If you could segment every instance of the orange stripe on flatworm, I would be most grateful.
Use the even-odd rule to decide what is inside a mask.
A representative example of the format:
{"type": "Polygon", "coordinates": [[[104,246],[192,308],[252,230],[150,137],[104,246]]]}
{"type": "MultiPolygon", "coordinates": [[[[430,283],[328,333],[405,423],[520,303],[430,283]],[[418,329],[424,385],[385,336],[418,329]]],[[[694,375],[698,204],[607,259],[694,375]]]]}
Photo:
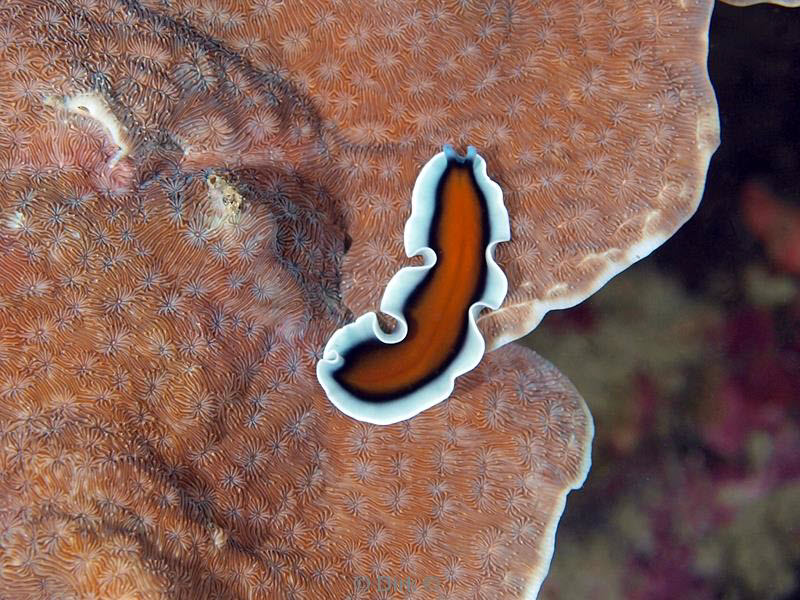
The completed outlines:
{"type": "Polygon", "coordinates": [[[418,388],[441,373],[453,359],[463,345],[469,323],[469,307],[483,296],[487,277],[486,251],[489,240],[489,222],[485,198],[475,179],[472,160],[450,160],[436,188],[436,202],[428,245],[436,254],[438,260],[406,301],[403,310],[408,326],[407,336],[399,343],[385,344],[378,340],[370,340],[357,345],[344,355],[344,364],[333,376],[345,389],[367,401],[387,401],[418,388]]]}

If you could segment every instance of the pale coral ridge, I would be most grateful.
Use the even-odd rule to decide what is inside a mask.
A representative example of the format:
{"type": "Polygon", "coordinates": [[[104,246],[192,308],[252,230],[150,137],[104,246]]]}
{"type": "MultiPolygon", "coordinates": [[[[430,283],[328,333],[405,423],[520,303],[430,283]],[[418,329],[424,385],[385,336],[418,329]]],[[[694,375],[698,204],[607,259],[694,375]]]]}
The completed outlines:
{"type": "MultiPolygon", "coordinates": [[[[576,390],[547,362],[521,347],[501,348],[459,381],[452,399],[408,422],[382,428],[357,423],[332,408],[316,382],[313,368],[330,333],[368,303],[398,266],[408,192],[418,164],[443,137],[425,125],[418,139],[402,140],[400,115],[385,110],[392,136],[372,139],[333,117],[329,89],[343,115],[349,114],[348,90],[369,89],[369,78],[324,87],[325,67],[302,70],[313,32],[318,55],[329,56],[334,39],[342,52],[390,49],[376,78],[392,74],[391,49],[400,43],[429,60],[438,55],[412,43],[425,22],[471,8],[396,3],[382,21],[384,43],[362,35],[343,3],[305,4],[290,15],[284,2],[175,2],[167,15],[161,2],[11,0],[0,5],[0,599],[53,598],[362,598],[357,577],[434,578],[444,597],[516,598],[535,593],[551,557],[553,532],[567,492],[585,477],[592,424],[576,390]],[[377,241],[364,234],[366,224],[383,232],[377,241]],[[357,295],[370,277],[377,289],[357,295]]],[[[419,103],[431,92],[424,84],[407,99],[419,103]]]]}

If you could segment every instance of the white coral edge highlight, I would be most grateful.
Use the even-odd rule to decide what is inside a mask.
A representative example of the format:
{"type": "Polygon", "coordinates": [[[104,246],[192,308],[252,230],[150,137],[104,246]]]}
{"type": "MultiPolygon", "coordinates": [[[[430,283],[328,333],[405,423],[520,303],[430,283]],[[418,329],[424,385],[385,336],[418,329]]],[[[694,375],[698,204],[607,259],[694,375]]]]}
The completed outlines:
{"type": "Polygon", "coordinates": [[[117,146],[118,150],[108,163],[107,167],[111,169],[123,158],[129,154],[130,144],[125,132],[125,128],[115,115],[104,98],[100,94],[93,93],[84,93],[66,97],[45,97],[45,104],[62,108],[72,113],[92,119],[102,126],[113,144],[117,146]]]}
{"type": "Polygon", "coordinates": [[[317,364],[317,377],[329,400],[342,412],[357,420],[382,425],[394,423],[408,419],[448,398],[453,391],[455,378],[475,368],[485,353],[485,342],[476,324],[476,318],[482,307],[499,308],[507,293],[508,283],[505,275],[494,259],[494,249],[499,242],[510,241],[510,226],[501,188],[487,176],[486,161],[470,146],[465,157],[461,157],[451,146],[445,146],[443,152],[437,154],[422,167],[412,192],[412,211],[403,231],[406,256],[423,256],[423,265],[403,268],[394,275],[387,285],[380,306],[381,311],[396,319],[397,324],[390,334],[382,330],[375,312],[369,312],[334,332],[326,344],[322,358],[317,364]],[[486,199],[489,222],[489,242],[485,251],[487,266],[487,280],[484,295],[468,308],[469,320],[466,338],[459,352],[443,372],[418,389],[390,401],[371,403],[353,395],[334,380],[333,373],[344,363],[343,355],[356,345],[373,338],[388,344],[399,343],[407,334],[407,324],[402,309],[407,299],[437,262],[436,254],[428,245],[432,220],[436,207],[436,188],[450,160],[464,162],[472,159],[473,172],[478,185],[486,199]]]}
{"type": "MultiPolygon", "coordinates": [[[[556,545],[556,536],[558,525],[564,512],[569,492],[582,488],[591,468],[591,448],[595,432],[593,419],[589,409],[582,397],[580,402],[586,416],[586,427],[585,436],[581,443],[586,450],[584,453],[580,468],[574,480],[564,485],[557,495],[557,504],[551,514],[550,520],[545,524],[539,549],[539,559],[529,576],[523,596],[526,600],[537,600],[542,585],[549,572],[556,545]]],[[[551,367],[556,370],[555,366],[551,367]]]]}
{"type": "Polygon", "coordinates": [[[627,248],[610,249],[602,255],[588,256],[584,260],[605,258],[604,268],[597,273],[590,284],[571,293],[565,293],[569,288],[566,282],[560,282],[544,293],[542,297],[502,307],[497,311],[482,316],[480,320],[495,317],[500,313],[522,306],[528,308],[528,315],[514,326],[505,328],[502,334],[495,336],[489,343],[487,353],[525,336],[536,328],[549,311],[570,308],[582,302],[600,289],[610,280],[636,262],[647,256],[669,239],[696,211],[702,196],[711,157],[720,144],[720,127],[717,102],[706,67],[708,56],[708,32],[712,9],[709,5],[697,44],[698,52],[702,58],[697,65],[698,92],[704,96],[707,103],[698,113],[696,131],[697,158],[695,168],[702,175],[698,180],[691,199],[691,209],[668,230],[654,225],[661,214],[661,209],[656,209],[641,217],[641,239],[627,248]]]}

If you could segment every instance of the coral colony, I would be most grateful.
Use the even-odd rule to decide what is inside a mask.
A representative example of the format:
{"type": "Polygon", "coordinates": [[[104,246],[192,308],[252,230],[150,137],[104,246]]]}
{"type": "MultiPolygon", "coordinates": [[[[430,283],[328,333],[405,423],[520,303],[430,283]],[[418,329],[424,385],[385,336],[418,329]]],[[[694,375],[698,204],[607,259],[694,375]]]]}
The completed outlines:
{"type": "Polygon", "coordinates": [[[695,211],[718,136],[717,107],[705,67],[711,1],[550,1],[518,3],[402,0],[390,2],[272,1],[5,0],[0,8],[0,596],[11,598],[313,598],[414,597],[433,585],[443,598],[534,598],[548,569],[566,496],[586,477],[594,425],[575,388],[547,360],[511,342],[532,330],[548,310],[575,305],[664,241],[695,211]]]}

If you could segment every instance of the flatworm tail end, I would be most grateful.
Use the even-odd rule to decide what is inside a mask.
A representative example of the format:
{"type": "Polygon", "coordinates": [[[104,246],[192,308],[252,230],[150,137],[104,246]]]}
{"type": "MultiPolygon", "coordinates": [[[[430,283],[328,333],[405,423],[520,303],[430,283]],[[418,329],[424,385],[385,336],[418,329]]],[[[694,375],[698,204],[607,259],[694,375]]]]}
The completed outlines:
{"type": "Polygon", "coordinates": [[[398,325],[389,333],[382,329],[374,312],[367,313],[336,331],[331,337],[317,366],[318,380],[332,403],[344,413],[358,420],[378,424],[389,424],[407,419],[448,398],[453,391],[455,378],[476,367],[485,352],[485,344],[476,324],[477,314],[485,307],[499,309],[507,292],[507,279],[493,257],[497,243],[510,240],[509,219],[500,187],[488,177],[485,160],[470,146],[463,157],[446,145],[444,149],[423,166],[412,192],[412,212],[403,231],[407,256],[423,256],[423,265],[400,269],[388,283],[381,304],[381,311],[395,318],[398,325]]]}

